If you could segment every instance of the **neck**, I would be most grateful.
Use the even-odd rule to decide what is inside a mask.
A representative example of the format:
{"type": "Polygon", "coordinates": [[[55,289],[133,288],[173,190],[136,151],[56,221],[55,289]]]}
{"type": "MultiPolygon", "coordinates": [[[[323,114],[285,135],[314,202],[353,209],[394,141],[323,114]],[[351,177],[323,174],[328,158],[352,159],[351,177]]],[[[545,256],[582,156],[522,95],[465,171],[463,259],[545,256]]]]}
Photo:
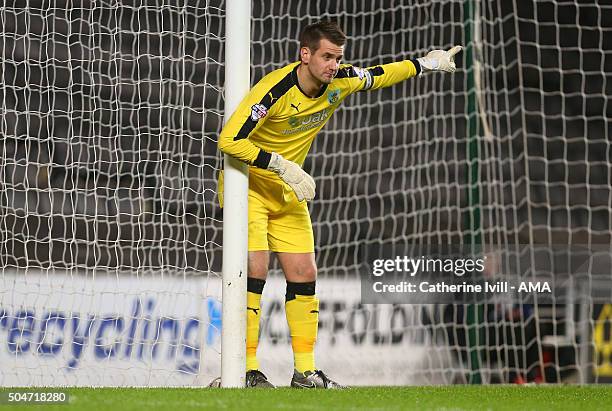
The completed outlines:
{"type": "Polygon", "coordinates": [[[311,75],[308,69],[304,63],[303,63],[298,66],[297,73],[297,77],[299,85],[303,92],[308,96],[312,98],[316,97],[319,93],[323,85],[323,84],[311,75]]]}

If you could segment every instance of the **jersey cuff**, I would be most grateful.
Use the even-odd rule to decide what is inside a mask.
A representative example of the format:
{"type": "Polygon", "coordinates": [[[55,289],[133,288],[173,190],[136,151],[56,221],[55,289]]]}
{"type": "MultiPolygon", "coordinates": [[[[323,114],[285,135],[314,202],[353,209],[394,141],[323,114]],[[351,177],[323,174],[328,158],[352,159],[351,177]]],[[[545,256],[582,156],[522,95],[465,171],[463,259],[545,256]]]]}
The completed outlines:
{"type": "Polygon", "coordinates": [[[271,153],[264,151],[266,150],[260,149],[260,151],[257,157],[253,163],[253,165],[259,168],[263,169],[267,169],[270,161],[271,159],[271,153]]]}
{"type": "Polygon", "coordinates": [[[416,75],[419,75],[421,73],[422,69],[419,61],[417,60],[419,59],[411,59],[410,61],[413,63],[416,69],[416,75]]]}

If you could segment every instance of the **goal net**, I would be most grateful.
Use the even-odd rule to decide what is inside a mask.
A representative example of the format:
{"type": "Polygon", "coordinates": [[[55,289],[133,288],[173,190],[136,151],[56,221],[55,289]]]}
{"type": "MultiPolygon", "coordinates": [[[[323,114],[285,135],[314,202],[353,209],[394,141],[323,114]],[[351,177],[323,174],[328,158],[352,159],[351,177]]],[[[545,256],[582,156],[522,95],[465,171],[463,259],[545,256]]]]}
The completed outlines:
{"type": "MultiPolygon", "coordinates": [[[[612,375],[610,360],[604,356],[612,338],[602,330],[612,311],[606,304],[570,305],[571,297],[543,305],[514,300],[465,304],[363,304],[358,276],[374,259],[403,254],[410,245],[489,244],[506,249],[557,244],[610,244],[612,198],[610,156],[610,52],[605,49],[611,32],[604,24],[612,9],[597,3],[550,0],[492,2],[478,1],[329,2],[253,0],[251,82],[297,58],[299,30],[322,17],[337,20],[349,37],[344,61],[362,67],[422,56],[429,50],[463,44],[456,74],[428,74],[387,89],[350,95],[316,139],[304,167],[317,181],[318,193],[311,206],[319,274],[316,290],[321,301],[317,365],[340,382],[359,385],[485,382],[598,380],[612,375]]],[[[223,119],[225,5],[223,1],[43,2],[14,0],[0,7],[2,76],[0,138],[0,361],[0,385],[203,385],[219,375],[221,226],[222,213],[217,204],[215,177],[222,165],[215,144],[223,119]]],[[[287,384],[293,371],[289,337],[284,315],[284,281],[275,262],[263,298],[260,363],[274,384],[287,384]]],[[[556,260],[544,274],[552,278],[567,268],[556,260]]]]}
{"type": "Polygon", "coordinates": [[[1,385],[200,385],[219,374],[220,304],[221,212],[216,204],[216,172],[221,166],[215,143],[222,123],[223,3],[203,1],[154,1],[124,2],[9,1],[0,7],[2,56],[0,200],[0,357],[3,364],[0,380],[1,385]]]}
{"type": "MultiPolygon", "coordinates": [[[[421,56],[434,48],[467,47],[458,57],[459,71],[453,75],[431,74],[382,90],[350,95],[316,139],[304,168],[316,177],[318,195],[310,207],[315,233],[319,274],[317,289],[322,304],[316,365],[356,384],[409,384],[544,381],[599,381],[611,368],[606,355],[611,336],[603,331],[609,314],[605,305],[575,305],[577,293],[558,291],[542,305],[514,298],[471,304],[379,305],[363,304],[358,275],[376,258],[400,256],[414,245],[484,244],[503,251],[497,279],[514,281],[544,278],[554,285],[557,274],[568,273],[567,255],[557,253],[553,264],[532,266],[540,251],[551,252],[551,246],[609,244],[611,223],[610,110],[605,97],[609,92],[610,53],[603,46],[610,35],[603,22],[612,10],[595,2],[540,1],[340,2],[324,6],[316,2],[257,2],[253,14],[253,80],[297,58],[299,29],[319,17],[337,20],[349,36],[344,61],[363,67],[421,56]],[[521,266],[520,272],[503,272],[521,266]]],[[[287,341],[282,312],[282,280],[278,280],[276,298],[263,309],[266,319],[260,351],[268,356],[260,361],[281,373],[291,365],[290,350],[279,350],[280,341],[287,341]]]]}

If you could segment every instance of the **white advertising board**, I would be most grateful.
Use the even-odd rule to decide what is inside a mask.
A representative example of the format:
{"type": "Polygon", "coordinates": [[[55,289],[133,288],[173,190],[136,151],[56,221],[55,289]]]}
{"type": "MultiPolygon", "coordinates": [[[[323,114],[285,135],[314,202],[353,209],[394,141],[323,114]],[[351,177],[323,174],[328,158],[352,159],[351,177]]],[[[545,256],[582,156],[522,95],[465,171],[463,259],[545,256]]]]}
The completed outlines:
{"type": "MultiPolygon", "coordinates": [[[[0,386],[204,386],[220,373],[220,337],[221,319],[220,282],[217,278],[164,276],[160,273],[128,276],[30,272],[3,272],[0,278],[0,386]]],[[[339,280],[319,279],[316,291],[320,300],[320,325],[316,350],[317,367],[325,370],[332,378],[349,385],[398,385],[424,383],[418,378],[423,369],[432,369],[429,337],[417,320],[417,306],[401,305],[361,305],[359,280],[339,280]]],[[[276,385],[288,385],[292,372],[292,358],[289,334],[284,312],[285,281],[280,278],[270,278],[264,290],[259,355],[261,368],[276,385]]]]}

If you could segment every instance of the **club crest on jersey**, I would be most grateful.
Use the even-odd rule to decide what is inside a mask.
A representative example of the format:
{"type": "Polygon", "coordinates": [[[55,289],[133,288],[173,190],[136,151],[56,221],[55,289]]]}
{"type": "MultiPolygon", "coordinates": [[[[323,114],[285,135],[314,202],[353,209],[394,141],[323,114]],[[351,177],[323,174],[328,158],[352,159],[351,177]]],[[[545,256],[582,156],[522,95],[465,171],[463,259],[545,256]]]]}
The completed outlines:
{"type": "Polygon", "coordinates": [[[340,90],[338,89],[332,89],[334,90],[330,90],[327,95],[327,99],[330,104],[334,104],[334,103],[338,102],[340,95],[340,90]]]}
{"type": "Polygon", "coordinates": [[[268,113],[268,109],[262,104],[254,104],[251,108],[251,119],[256,122],[257,121],[265,117],[268,113]]]}

